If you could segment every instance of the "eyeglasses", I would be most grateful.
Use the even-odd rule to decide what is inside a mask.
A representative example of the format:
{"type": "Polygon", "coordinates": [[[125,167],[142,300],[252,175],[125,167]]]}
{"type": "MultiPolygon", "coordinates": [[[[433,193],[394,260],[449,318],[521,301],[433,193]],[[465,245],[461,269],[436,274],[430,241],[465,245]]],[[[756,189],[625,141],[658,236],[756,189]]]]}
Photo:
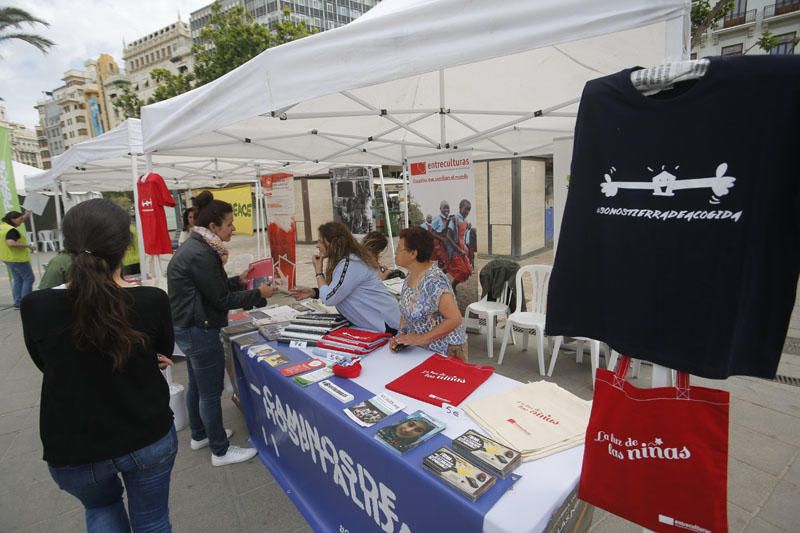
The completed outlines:
{"type": "Polygon", "coordinates": [[[397,248],[396,251],[399,252],[403,251],[407,252],[411,252],[412,250],[405,248],[397,248]]]}

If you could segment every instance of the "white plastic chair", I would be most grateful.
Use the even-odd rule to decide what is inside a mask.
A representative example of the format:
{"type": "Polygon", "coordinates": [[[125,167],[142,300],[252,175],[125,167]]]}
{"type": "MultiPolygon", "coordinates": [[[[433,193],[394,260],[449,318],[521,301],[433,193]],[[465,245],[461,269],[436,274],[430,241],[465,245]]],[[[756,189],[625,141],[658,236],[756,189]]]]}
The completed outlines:
{"type": "Polygon", "coordinates": [[[480,301],[474,302],[468,305],[465,311],[464,317],[465,323],[471,313],[476,314],[480,318],[485,318],[486,323],[487,349],[489,359],[493,359],[493,352],[496,322],[498,317],[509,313],[509,308],[508,303],[510,299],[511,291],[507,280],[504,284],[501,296],[495,301],[488,301],[488,295],[484,296],[480,301]]]}
{"type": "MultiPolygon", "coordinates": [[[[631,359],[630,372],[631,377],[638,378],[640,370],[641,364],[641,360],[635,359],[631,359]]],[[[611,370],[615,370],[617,361],[619,357],[619,353],[615,350],[611,350],[611,355],[608,362],[607,369],[611,370]]]]}
{"type": "Polygon", "coordinates": [[[41,230],[38,232],[39,240],[42,246],[42,251],[47,252],[49,246],[53,251],[57,251],[57,245],[55,239],[55,235],[53,230],[41,230]]]}
{"type": "MultiPolygon", "coordinates": [[[[599,366],[599,356],[602,344],[605,350],[606,361],[610,361],[610,349],[607,345],[603,344],[599,341],[585,337],[574,337],[576,344],[576,362],[581,364],[583,357],[583,352],[584,342],[588,342],[590,346],[590,355],[592,376],[592,386],[593,388],[597,369],[599,366]]],[[[548,371],[548,376],[552,376],[559,352],[560,347],[563,341],[563,336],[556,337],[548,371]]]]}
{"type": "Polygon", "coordinates": [[[528,331],[534,330],[537,338],[537,351],[540,375],[545,376],[544,347],[544,330],[546,318],[546,304],[548,287],[552,266],[548,265],[528,265],[520,268],[516,276],[516,310],[508,318],[498,361],[498,365],[502,364],[508,340],[514,327],[523,331],[523,350],[527,350],[528,331]],[[532,286],[532,292],[531,297],[527,302],[528,311],[521,311],[523,298],[522,281],[526,274],[530,275],[532,286]]]}

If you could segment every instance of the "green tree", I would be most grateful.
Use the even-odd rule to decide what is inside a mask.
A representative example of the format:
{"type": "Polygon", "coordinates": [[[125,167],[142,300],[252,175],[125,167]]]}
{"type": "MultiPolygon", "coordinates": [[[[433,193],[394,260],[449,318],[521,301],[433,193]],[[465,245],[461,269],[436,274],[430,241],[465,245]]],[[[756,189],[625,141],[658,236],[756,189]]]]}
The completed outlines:
{"type": "Polygon", "coordinates": [[[175,74],[166,69],[158,68],[150,72],[151,79],[157,84],[152,96],[146,101],[149,104],[165,100],[193,89],[192,83],[195,77],[191,72],[175,74]]]}
{"type": "Polygon", "coordinates": [[[144,103],[135,93],[131,92],[129,88],[125,87],[122,94],[115,100],[113,105],[123,114],[125,118],[140,118],[140,110],[144,103]]]}
{"type": "Polygon", "coordinates": [[[37,48],[43,53],[47,53],[54,43],[48,39],[35,34],[13,31],[22,29],[23,25],[27,25],[40,24],[47,27],[49,23],[35,17],[26,11],[18,8],[10,7],[0,7],[0,44],[13,40],[19,40],[27,43],[37,48]]]}
{"type": "Polygon", "coordinates": [[[224,11],[218,0],[213,5],[209,24],[201,30],[200,36],[201,42],[194,45],[192,50],[195,57],[194,73],[197,87],[214,80],[245,63],[268,48],[307,36],[312,33],[303,22],[295,22],[290,19],[291,12],[284,8],[282,20],[276,24],[276,30],[273,34],[267,26],[256,23],[251,15],[239,4],[224,11]]]}
{"type": "Polygon", "coordinates": [[[725,15],[733,10],[734,6],[733,0],[719,0],[712,6],[710,0],[693,0],[691,8],[691,42],[696,43],[709,27],[721,20],[725,15]]]}

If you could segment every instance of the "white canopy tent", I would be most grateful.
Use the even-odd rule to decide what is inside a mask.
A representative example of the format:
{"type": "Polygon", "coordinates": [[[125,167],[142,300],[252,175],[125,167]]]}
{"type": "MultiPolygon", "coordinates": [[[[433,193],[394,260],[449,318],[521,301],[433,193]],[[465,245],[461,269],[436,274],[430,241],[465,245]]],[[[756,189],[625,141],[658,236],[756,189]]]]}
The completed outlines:
{"type": "Polygon", "coordinates": [[[475,160],[548,152],[552,137],[572,133],[579,95],[586,81],[638,63],[647,64],[682,58],[687,46],[688,0],[612,0],[588,3],[580,0],[508,0],[500,4],[478,0],[385,0],[352,24],[270,49],[214,82],[179,96],[143,108],[144,150],[151,153],[181,155],[213,154],[219,157],[280,159],[373,165],[402,163],[405,158],[448,149],[472,149],[475,160]]]}
{"type": "MultiPolygon", "coordinates": [[[[139,119],[128,119],[117,127],[98,137],[73,145],[66,152],[55,158],[51,169],[26,178],[25,182],[26,190],[35,191],[49,190],[59,194],[90,190],[99,191],[134,191],[135,202],[138,206],[136,182],[140,168],[159,173],[170,188],[184,189],[226,186],[231,183],[254,183],[257,189],[261,186],[258,178],[262,173],[289,172],[300,175],[326,173],[329,165],[255,160],[238,160],[210,157],[205,154],[198,156],[143,155],[141,123],[139,119]]],[[[137,217],[140,257],[145,258],[140,224],[137,217]]],[[[266,251],[265,235],[258,238],[258,253],[260,257],[262,247],[266,251]]],[[[257,201],[256,212],[258,218],[262,204],[257,201]]],[[[56,214],[60,225],[60,212],[57,205],[56,214]]]]}

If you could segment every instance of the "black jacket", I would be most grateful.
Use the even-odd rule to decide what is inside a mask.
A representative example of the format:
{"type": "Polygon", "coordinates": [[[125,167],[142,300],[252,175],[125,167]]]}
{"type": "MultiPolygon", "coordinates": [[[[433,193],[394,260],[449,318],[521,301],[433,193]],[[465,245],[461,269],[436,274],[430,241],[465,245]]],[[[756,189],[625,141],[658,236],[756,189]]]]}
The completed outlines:
{"type": "MultiPolygon", "coordinates": [[[[488,301],[495,301],[501,296],[504,284],[507,281],[511,291],[509,303],[509,307],[512,313],[516,311],[516,274],[520,267],[518,263],[508,259],[494,259],[485,265],[479,274],[479,279],[482,290],[482,296],[488,295],[488,301]]],[[[523,295],[521,311],[525,311],[525,301],[523,295]]]]}
{"type": "Polygon", "coordinates": [[[220,257],[198,233],[192,233],[191,237],[178,248],[167,268],[168,290],[174,326],[185,327],[223,328],[228,325],[227,314],[229,309],[258,307],[266,305],[266,300],[262,298],[258,290],[243,290],[238,276],[228,278],[224,270],[220,257]]]}

